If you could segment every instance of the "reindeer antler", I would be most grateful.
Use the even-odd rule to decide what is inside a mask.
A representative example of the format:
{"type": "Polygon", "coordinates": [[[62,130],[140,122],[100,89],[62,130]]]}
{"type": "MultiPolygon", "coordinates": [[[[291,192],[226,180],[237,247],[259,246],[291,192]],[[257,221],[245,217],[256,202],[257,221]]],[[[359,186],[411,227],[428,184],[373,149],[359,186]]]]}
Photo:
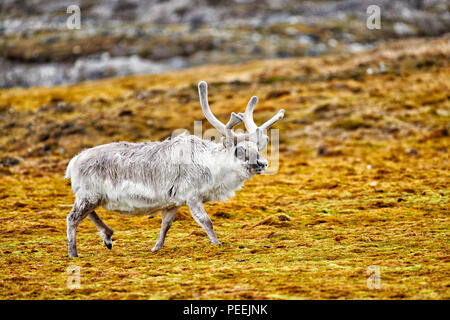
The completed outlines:
{"type": "Polygon", "coordinates": [[[250,136],[250,138],[257,142],[258,148],[260,150],[264,149],[268,141],[268,136],[262,133],[267,130],[275,123],[283,118],[285,111],[282,109],[274,116],[269,120],[262,125],[258,127],[255,123],[253,117],[253,112],[258,100],[257,96],[253,96],[247,105],[246,109],[244,113],[238,113],[242,118],[247,131],[250,136]]]}
{"type": "Polygon", "coordinates": [[[272,126],[278,121],[281,120],[284,116],[285,110],[283,109],[281,109],[278,113],[269,120],[267,121],[262,125],[259,127],[263,130],[266,130],[270,128],[272,126]]]}
{"type": "Polygon", "coordinates": [[[257,142],[259,151],[261,150],[266,146],[268,139],[267,135],[263,134],[263,132],[271,127],[275,123],[283,118],[285,111],[282,109],[274,116],[259,127],[255,123],[253,117],[253,112],[258,101],[258,97],[253,96],[248,103],[245,112],[237,114],[233,112],[231,113],[229,122],[225,125],[213,115],[209,106],[208,101],[207,83],[205,81],[201,81],[198,86],[201,106],[204,114],[206,118],[214,128],[215,127],[222,135],[234,138],[238,136],[232,131],[233,127],[243,122],[248,133],[240,135],[240,137],[245,139],[249,138],[257,142]]]}
{"type": "Polygon", "coordinates": [[[244,124],[248,132],[251,133],[256,131],[257,127],[253,119],[253,112],[256,105],[258,101],[258,98],[254,95],[249,101],[246,108],[245,112],[240,114],[243,118],[244,124]]]}
{"type": "Polygon", "coordinates": [[[253,117],[253,112],[256,105],[259,99],[255,96],[253,96],[250,100],[246,108],[245,113],[239,113],[240,116],[242,116],[246,129],[249,133],[253,133],[254,132],[259,128],[264,131],[265,130],[269,129],[272,125],[283,118],[284,114],[284,109],[282,109],[274,116],[269,120],[267,121],[262,125],[258,127],[255,123],[253,117]]]}
{"type": "Polygon", "coordinates": [[[242,122],[243,122],[243,118],[242,116],[237,114],[233,112],[232,112],[230,116],[230,120],[228,122],[225,126],[227,129],[232,129],[236,126],[242,122]]]}
{"type": "Polygon", "coordinates": [[[208,99],[207,83],[205,81],[201,81],[198,85],[200,100],[201,107],[206,118],[211,125],[215,128],[223,135],[227,137],[234,137],[235,133],[231,129],[232,125],[237,122],[238,116],[231,115],[229,122],[225,125],[213,115],[209,106],[208,99]]]}

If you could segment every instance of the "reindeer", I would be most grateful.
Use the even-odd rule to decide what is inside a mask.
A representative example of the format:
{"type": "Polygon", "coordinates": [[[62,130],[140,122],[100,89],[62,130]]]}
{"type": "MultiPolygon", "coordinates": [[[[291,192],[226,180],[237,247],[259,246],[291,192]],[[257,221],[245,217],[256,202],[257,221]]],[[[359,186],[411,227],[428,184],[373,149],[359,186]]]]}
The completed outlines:
{"type": "Polygon", "coordinates": [[[212,113],[208,103],[206,82],[202,81],[198,85],[201,107],[205,117],[216,130],[223,136],[220,142],[202,139],[196,136],[183,134],[160,142],[145,142],[141,143],[115,142],[87,149],[72,158],[67,167],[65,178],[70,178],[75,200],[73,207],[67,218],[68,257],[77,257],[76,236],[77,226],[87,216],[97,227],[106,247],[111,250],[113,230],[105,224],[94,210],[101,205],[108,210],[130,215],[149,214],[158,211],[162,211],[162,222],[158,239],[152,251],[162,248],[168,231],[180,206],[187,205],[193,218],[206,232],[212,244],[221,245],[216,235],[210,218],[203,207],[203,203],[211,201],[224,201],[242,187],[245,181],[262,172],[267,168],[268,162],[258,153],[266,147],[269,138],[265,133],[273,124],[283,118],[285,110],[280,110],[276,115],[259,127],[253,121],[253,112],[258,100],[256,96],[251,98],[244,113],[231,113],[230,119],[226,125],[217,119],[212,113]],[[244,121],[247,133],[236,133],[232,128],[244,121]]]}

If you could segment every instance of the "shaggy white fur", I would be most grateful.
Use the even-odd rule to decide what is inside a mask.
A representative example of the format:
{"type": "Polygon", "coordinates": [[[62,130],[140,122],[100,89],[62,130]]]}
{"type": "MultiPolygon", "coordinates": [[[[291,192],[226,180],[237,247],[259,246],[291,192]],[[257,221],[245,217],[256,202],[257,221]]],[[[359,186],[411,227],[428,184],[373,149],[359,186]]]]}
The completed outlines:
{"type": "Polygon", "coordinates": [[[205,230],[213,244],[220,244],[213,230],[212,223],[203,207],[203,203],[216,200],[224,201],[242,187],[245,181],[258,173],[262,173],[268,167],[268,162],[258,153],[267,145],[268,137],[263,133],[272,125],[283,117],[283,110],[259,127],[253,121],[253,110],[257,101],[256,96],[251,99],[244,114],[231,114],[230,120],[225,126],[212,114],[207,101],[207,86],[205,82],[200,82],[199,87],[200,102],[206,118],[224,137],[222,144],[201,139],[196,136],[183,134],[161,142],[149,142],[139,143],[119,142],[107,144],[85,150],[72,158],[67,167],[65,178],[70,178],[73,192],[75,196],[75,203],[67,218],[67,231],[69,256],[77,257],[76,240],[76,230],[80,222],[87,216],[96,225],[106,246],[111,250],[113,230],[106,225],[94,211],[100,205],[109,210],[131,215],[148,214],[157,211],[162,211],[162,221],[160,235],[153,250],[159,249],[163,246],[166,234],[179,207],[185,205],[189,206],[192,216],[205,230]],[[243,121],[249,133],[243,134],[235,133],[232,128],[243,121]]]}

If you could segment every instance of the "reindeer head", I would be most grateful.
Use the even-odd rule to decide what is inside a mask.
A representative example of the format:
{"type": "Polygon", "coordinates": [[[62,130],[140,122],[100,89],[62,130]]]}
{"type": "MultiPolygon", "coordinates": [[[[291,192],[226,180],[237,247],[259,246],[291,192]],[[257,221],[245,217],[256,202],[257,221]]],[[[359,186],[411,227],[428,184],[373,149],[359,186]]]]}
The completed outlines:
{"type": "Polygon", "coordinates": [[[216,129],[224,136],[223,143],[226,148],[233,151],[237,160],[242,161],[250,173],[255,173],[260,174],[268,167],[268,161],[259,154],[266,146],[269,139],[265,132],[276,122],[282,119],[284,115],[284,109],[280,110],[276,115],[262,125],[258,127],[253,120],[253,112],[258,100],[255,96],[251,98],[244,113],[236,114],[232,111],[229,122],[225,125],[213,115],[208,103],[207,82],[201,81],[198,86],[201,106],[205,116],[212,126],[216,129]],[[232,129],[243,121],[247,132],[243,134],[238,134],[232,129]]]}

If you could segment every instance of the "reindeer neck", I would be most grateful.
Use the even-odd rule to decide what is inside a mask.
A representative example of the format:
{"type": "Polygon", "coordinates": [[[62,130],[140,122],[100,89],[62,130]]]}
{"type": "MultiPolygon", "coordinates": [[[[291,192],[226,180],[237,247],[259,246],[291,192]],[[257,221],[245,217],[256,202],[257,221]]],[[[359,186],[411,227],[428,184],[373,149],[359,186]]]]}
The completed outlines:
{"type": "Polygon", "coordinates": [[[244,164],[236,159],[234,154],[234,150],[225,147],[220,145],[217,150],[217,158],[216,164],[220,169],[219,171],[222,176],[223,174],[223,181],[227,181],[232,184],[240,185],[253,176],[253,174],[250,174],[244,164]]]}

